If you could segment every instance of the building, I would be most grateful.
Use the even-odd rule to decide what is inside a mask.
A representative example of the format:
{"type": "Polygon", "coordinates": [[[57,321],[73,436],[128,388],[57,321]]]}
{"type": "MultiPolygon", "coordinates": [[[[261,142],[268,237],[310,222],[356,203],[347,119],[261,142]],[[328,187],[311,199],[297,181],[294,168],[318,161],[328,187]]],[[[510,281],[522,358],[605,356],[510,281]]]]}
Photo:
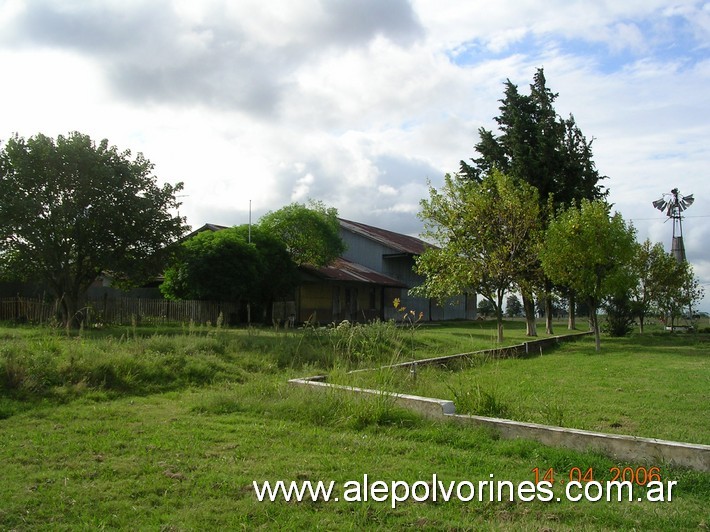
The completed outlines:
{"type": "Polygon", "coordinates": [[[357,222],[340,219],[340,234],[346,245],[343,256],[326,267],[319,268],[308,266],[302,267],[302,282],[297,291],[293,308],[296,321],[325,323],[338,322],[346,319],[350,321],[367,321],[378,318],[384,320],[401,318],[401,314],[394,306],[394,299],[399,299],[402,306],[414,311],[418,318],[421,312],[423,320],[476,319],[476,298],[474,294],[463,294],[441,305],[430,299],[409,295],[409,289],[421,284],[423,279],[414,272],[415,259],[430,245],[420,239],[357,222]]]}
{"type": "MultiPolygon", "coordinates": [[[[415,259],[431,245],[417,238],[357,222],[340,219],[340,235],[347,247],[343,255],[325,267],[300,266],[301,281],[292,297],[275,303],[273,307],[273,318],[282,321],[308,322],[321,324],[338,323],[342,321],[365,322],[377,319],[385,320],[402,318],[401,312],[394,307],[393,301],[399,298],[403,307],[415,312],[416,317],[425,321],[455,319],[476,319],[476,297],[472,294],[463,294],[440,306],[433,300],[410,295],[408,290],[421,284],[424,280],[414,272],[415,259]]],[[[113,287],[109,275],[100,275],[90,288],[87,297],[96,304],[106,306],[108,301],[128,297],[139,299],[158,299],[163,297],[158,288],[162,279],[158,278],[152,283],[127,293],[113,287]]],[[[6,283],[4,291],[13,296],[38,297],[44,294],[40,284],[6,283]]],[[[188,238],[204,231],[218,231],[228,228],[222,225],[206,224],[184,238],[188,238]]],[[[236,316],[229,323],[240,321],[236,316]]]]}

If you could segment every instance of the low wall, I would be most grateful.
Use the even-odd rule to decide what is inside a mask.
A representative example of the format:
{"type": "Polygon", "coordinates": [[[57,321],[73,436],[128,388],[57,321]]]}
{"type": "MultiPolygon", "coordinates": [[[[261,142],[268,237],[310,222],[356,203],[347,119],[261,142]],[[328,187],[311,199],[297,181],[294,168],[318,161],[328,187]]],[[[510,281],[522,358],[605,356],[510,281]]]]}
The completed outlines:
{"type": "Polygon", "coordinates": [[[386,396],[392,399],[395,404],[400,407],[412,410],[425,417],[431,419],[440,419],[445,415],[455,414],[455,407],[453,401],[411,395],[390,393],[380,390],[367,389],[340,385],[331,384],[324,381],[324,376],[302,379],[295,379],[289,380],[289,383],[296,385],[309,386],[322,390],[336,390],[361,395],[386,396]]]}
{"type": "Polygon", "coordinates": [[[582,451],[597,451],[613,458],[634,463],[649,463],[653,465],[660,465],[666,463],[706,472],[710,472],[710,445],[693,444],[655,439],[595,432],[478,416],[447,414],[446,417],[459,423],[493,428],[505,439],[530,439],[550,446],[561,447],[582,451]]]}
{"type": "MultiPolygon", "coordinates": [[[[710,445],[694,444],[639,437],[603,433],[479,416],[455,414],[455,404],[448,400],[394,393],[378,390],[366,389],[327,383],[325,375],[290,380],[291,385],[306,386],[322,390],[331,389],[361,395],[388,395],[396,405],[416,412],[429,419],[449,420],[464,425],[484,426],[493,429],[504,439],[528,439],[547,445],[567,448],[579,451],[597,451],[616,459],[636,463],[650,463],[654,465],[670,464],[710,473],[710,445]]],[[[506,356],[520,356],[533,353],[540,349],[547,349],[565,336],[535,341],[504,349],[506,356]],[[532,352],[531,347],[538,349],[532,352]]],[[[477,354],[486,354],[486,350],[477,352],[434,358],[397,364],[384,367],[404,367],[418,365],[444,364],[449,361],[477,354]]],[[[488,355],[501,356],[501,350],[489,350],[488,355]]],[[[567,339],[573,339],[590,333],[583,333],[567,339]]]]}
{"type": "Polygon", "coordinates": [[[322,390],[335,390],[362,395],[388,395],[397,406],[411,410],[429,419],[449,420],[464,425],[484,426],[493,429],[504,439],[527,439],[551,446],[562,447],[580,451],[597,451],[613,458],[634,463],[670,464],[694,469],[699,471],[710,472],[710,446],[623,435],[610,434],[472,415],[455,414],[455,406],[453,401],[332,384],[325,382],[324,375],[312,378],[293,379],[288,382],[294,385],[307,386],[322,390]]]}
{"type": "Polygon", "coordinates": [[[446,366],[448,363],[483,355],[498,358],[509,358],[540,354],[555,347],[560,343],[580,339],[578,338],[594,334],[590,331],[567,335],[533,340],[520,344],[498,348],[482,350],[477,351],[409,361],[383,366],[376,368],[367,368],[355,370],[348,373],[354,373],[372,371],[386,369],[419,367],[430,365],[435,365],[446,366]]]}

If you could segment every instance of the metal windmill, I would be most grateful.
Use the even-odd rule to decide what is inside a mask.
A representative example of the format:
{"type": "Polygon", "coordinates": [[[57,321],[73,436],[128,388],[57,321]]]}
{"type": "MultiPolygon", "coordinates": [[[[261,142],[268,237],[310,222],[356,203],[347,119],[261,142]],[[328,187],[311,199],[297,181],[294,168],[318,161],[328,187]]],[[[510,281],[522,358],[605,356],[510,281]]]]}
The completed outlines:
{"type": "Polygon", "coordinates": [[[661,212],[665,212],[668,217],[673,220],[673,233],[671,253],[679,263],[686,260],[682,231],[682,212],[694,203],[694,199],[692,194],[685,196],[681,195],[678,189],[674,188],[670,193],[664,193],[662,198],[653,202],[653,206],[661,212]]]}

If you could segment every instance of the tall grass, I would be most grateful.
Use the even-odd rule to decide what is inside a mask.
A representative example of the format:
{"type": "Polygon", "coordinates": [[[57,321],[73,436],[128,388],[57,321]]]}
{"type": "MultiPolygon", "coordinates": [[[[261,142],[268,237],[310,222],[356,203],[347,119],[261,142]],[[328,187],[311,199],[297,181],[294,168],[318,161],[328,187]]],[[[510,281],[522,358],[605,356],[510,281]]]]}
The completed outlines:
{"type": "Polygon", "coordinates": [[[234,379],[233,369],[227,369],[227,348],[222,340],[212,337],[178,337],[156,336],[132,339],[107,339],[96,341],[47,335],[30,341],[21,339],[6,340],[0,348],[0,392],[20,398],[35,396],[69,395],[88,389],[99,389],[120,392],[146,393],[191,385],[198,385],[212,382],[229,372],[234,379]]]}
{"type": "Polygon", "coordinates": [[[370,371],[350,375],[332,374],[336,383],[453,400],[458,412],[589,430],[707,444],[710,440],[707,420],[710,415],[707,399],[708,384],[710,380],[710,335],[657,333],[605,339],[602,353],[596,353],[589,338],[562,345],[552,352],[520,359],[501,359],[472,356],[460,360],[458,367],[420,367],[415,381],[402,369],[391,369],[389,379],[370,371]]]}
{"type": "MultiPolygon", "coordinates": [[[[56,529],[224,530],[255,529],[536,529],[704,529],[707,523],[708,475],[661,466],[663,480],[678,480],[673,503],[474,503],[410,502],[393,509],[386,503],[258,503],[252,489],[253,480],[334,480],[339,483],[368,474],[370,479],[428,481],[435,472],[442,480],[488,480],[491,476],[516,482],[532,480],[532,468],[551,469],[562,478],[573,468],[594,468],[596,480],[621,464],[601,456],[551,448],[533,442],[497,440],[486,431],[422,419],[398,408],[387,395],[365,397],[293,387],[286,379],[326,371],[343,377],[356,365],[379,366],[403,358],[453,353],[467,350],[473,336],[489,332],[478,324],[449,324],[412,331],[379,323],[368,326],[282,331],[264,329],[230,330],[195,326],[148,328],[140,325],[83,332],[75,337],[37,328],[0,329],[0,419],[0,459],[4,481],[0,485],[0,530],[56,529]]],[[[421,368],[417,376],[406,370],[365,372],[383,388],[450,386],[462,392],[467,384],[452,368],[421,368]]],[[[495,365],[483,359],[472,362],[481,392],[507,408],[516,407],[504,386],[490,387],[483,375],[495,365]]],[[[684,346],[651,362],[703,362],[684,346]]],[[[509,366],[519,366],[521,374],[531,373],[531,363],[555,356],[501,362],[496,372],[504,379],[509,366]]],[[[581,354],[581,361],[602,361],[592,349],[581,354]]]]}
{"type": "Polygon", "coordinates": [[[218,323],[215,328],[185,324],[180,327],[152,329],[135,325],[98,331],[88,330],[69,336],[50,328],[9,328],[1,330],[0,357],[0,396],[20,400],[44,398],[67,399],[94,392],[112,395],[131,393],[144,394],[210,384],[223,381],[242,382],[252,373],[269,373],[284,369],[296,371],[312,366],[315,371],[373,365],[399,360],[404,350],[404,332],[392,322],[376,322],[366,325],[344,323],[337,326],[278,332],[267,329],[225,330],[218,323]]]}
{"type": "Polygon", "coordinates": [[[406,332],[403,328],[396,325],[394,321],[384,321],[376,320],[366,324],[352,323],[347,320],[326,328],[307,328],[307,336],[313,339],[318,347],[332,354],[340,365],[351,367],[367,366],[393,360],[399,360],[406,355],[406,332]]]}

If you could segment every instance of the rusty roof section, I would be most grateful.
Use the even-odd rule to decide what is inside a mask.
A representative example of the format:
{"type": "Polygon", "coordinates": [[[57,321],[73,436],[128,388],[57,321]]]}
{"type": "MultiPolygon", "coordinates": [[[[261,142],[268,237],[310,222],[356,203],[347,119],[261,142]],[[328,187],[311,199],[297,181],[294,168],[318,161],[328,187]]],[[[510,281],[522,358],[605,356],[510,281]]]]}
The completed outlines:
{"type": "Polygon", "coordinates": [[[363,236],[391,248],[396,252],[414,255],[420,255],[428,248],[433,246],[418,238],[360,223],[342,219],[339,219],[341,227],[346,230],[363,236]]]}
{"type": "Polygon", "coordinates": [[[337,258],[327,266],[321,267],[317,267],[310,265],[301,265],[301,269],[322,279],[330,281],[347,281],[402,288],[408,287],[400,281],[375,271],[360,264],[352,262],[342,258],[337,258]]]}

